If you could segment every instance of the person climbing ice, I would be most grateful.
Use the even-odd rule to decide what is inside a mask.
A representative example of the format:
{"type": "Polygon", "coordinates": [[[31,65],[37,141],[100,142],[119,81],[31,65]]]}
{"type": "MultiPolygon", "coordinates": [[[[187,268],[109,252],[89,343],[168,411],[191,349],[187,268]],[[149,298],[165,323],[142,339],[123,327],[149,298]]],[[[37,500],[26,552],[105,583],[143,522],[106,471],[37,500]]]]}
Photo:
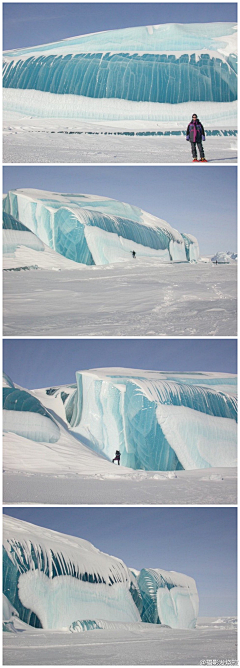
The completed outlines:
{"type": "Polygon", "coordinates": [[[135,258],[136,257],[136,253],[133,249],[132,253],[132,257],[135,258]]]}
{"type": "Polygon", "coordinates": [[[198,162],[197,157],[197,153],[196,144],[200,154],[200,162],[208,162],[205,158],[204,150],[202,145],[202,141],[205,141],[205,134],[203,126],[199,120],[197,114],[193,114],[192,119],[187,128],[186,137],[186,141],[190,141],[193,160],[193,162],[198,162]]]}
{"type": "Polygon", "coordinates": [[[120,464],[120,458],[121,454],[119,450],[116,450],[115,457],[112,461],[113,464],[115,460],[116,462],[117,460],[119,466],[120,464]]]}

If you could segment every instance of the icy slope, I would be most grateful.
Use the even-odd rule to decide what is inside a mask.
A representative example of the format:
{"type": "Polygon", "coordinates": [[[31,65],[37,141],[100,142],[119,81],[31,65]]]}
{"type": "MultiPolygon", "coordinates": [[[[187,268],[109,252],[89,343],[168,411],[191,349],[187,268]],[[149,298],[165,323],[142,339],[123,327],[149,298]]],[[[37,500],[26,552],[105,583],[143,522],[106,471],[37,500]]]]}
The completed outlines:
{"type": "Polygon", "coordinates": [[[229,374],[205,373],[179,374],[115,368],[76,372],[77,385],[36,390],[34,393],[48,409],[52,410],[66,422],[73,433],[78,434],[88,445],[99,453],[103,453],[111,461],[117,448],[121,453],[121,464],[134,469],[161,470],[197,469],[221,466],[236,466],[236,376],[229,374]]]}
{"type": "Polygon", "coordinates": [[[141,615],[146,615],[150,605],[155,623],[164,624],[164,618],[170,619],[173,628],[195,628],[198,609],[198,597],[195,581],[190,577],[177,573],[158,570],[143,571],[137,576],[120,560],[99,551],[88,541],[56,532],[5,516],[3,518],[4,531],[3,584],[4,594],[17,611],[22,621],[48,629],[65,629],[75,622],[98,619],[123,622],[141,622],[141,615]],[[141,577],[144,584],[143,596],[141,589],[141,577]],[[152,579],[156,586],[152,595],[152,579]]]}
{"type": "Polygon", "coordinates": [[[15,253],[20,244],[29,245],[32,250],[44,250],[44,244],[61,255],[75,262],[90,265],[102,265],[129,260],[134,249],[138,257],[157,257],[160,262],[181,261],[197,261],[200,254],[196,238],[188,234],[181,234],[165,221],[138,208],[122,202],[94,195],[86,195],[60,194],[31,189],[11,190],[3,201],[3,216],[5,253],[15,253]],[[38,242],[42,247],[36,247],[38,242]]]}
{"type": "MultiPolygon", "coordinates": [[[[141,118],[150,119],[153,112],[148,108],[148,104],[161,105],[167,104],[174,105],[192,101],[201,101],[213,103],[228,103],[236,100],[237,92],[236,24],[227,23],[189,24],[165,24],[104,32],[67,39],[57,43],[4,52],[3,80],[5,88],[27,91],[31,91],[30,95],[22,98],[22,110],[29,111],[32,99],[32,91],[41,91],[42,99],[39,99],[35,113],[39,116],[44,115],[44,96],[50,92],[53,99],[57,94],[59,102],[52,114],[59,116],[66,115],[65,98],[69,95],[84,98],[90,103],[88,117],[91,118],[92,109],[91,100],[104,98],[110,101],[107,109],[99,108],[98,117],[103,119],[117,117],[119,101],[136,102],[136,115],[138,105],[146,104],[141,111],[141,118]]],[[[17,95],[8,104],[8,108],[18,109],[21,104],[21,95],[17,95]]],[[[127,106],[124,113],[127,120],[132,109],[127,106]]],[[[71,108],[68,112],[71,118],[71,108]]]]}

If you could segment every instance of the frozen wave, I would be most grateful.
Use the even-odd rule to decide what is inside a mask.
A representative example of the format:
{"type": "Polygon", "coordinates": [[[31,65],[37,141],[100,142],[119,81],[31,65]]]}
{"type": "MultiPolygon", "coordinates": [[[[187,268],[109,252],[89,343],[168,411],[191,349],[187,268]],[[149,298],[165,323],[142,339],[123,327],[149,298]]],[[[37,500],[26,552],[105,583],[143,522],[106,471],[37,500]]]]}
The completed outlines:
{"type": "Polygon", "coordinates": [[[140,257],[149,256],[159,258],[160,262],[171,261],[184,262],[197,260],[199,256],[198,240],[190,234],[183,235],[165,221],[138,208],[116,200],[90,195],[61,194],[31,189],[10,190],[3,203],[6,252],[14,251],[21,243],[34,249],[41,250],[37,245],[37,240],[72,261],[89,265],[102,265],[129,260],[133,251],[140,257]]]}
{"type": "MultiPolygon", "coordinates": [[[[85,98],[87,102],[93,100],[110,100],[134,102],[138,105],[143,103],[168,105],[173,106],[188,102],[231,103],[237,99],[237,87],[236,24],[228,22],[223,23],[193,24],[166,24],[110,31],[71,38],[56,43],[4,52],[3,85],[10,90],[26,91],[47,93],[60,98],[60,108],[53,113],[61,115],[61,105],[65,103],[64,98],[69,96],[85,98]]],[[[109,118],[108,110],[98,107],[98,118],[109,118]]],[[[40,103],[36,112],[39,117],[44,112],[40,103]]],[[[16,98],[12,108],[19,109],[16,98]]],[[[88,111],[88,118],[91,118],[91,105],[88,111]]]]}
{"type": "Polygon", "coordinates": [[[61,629],[82,630],[85,620],[103,620],[107,622],[141,623],[141,620],[150,622],[150,616],[154,617],[154,623],[165,624],[164,617],[168,615],[168,599],[165,606],[164,598],[158,603],[160,589],[170,592],[175,601],[175,614],[171,619],[173,628],[195,628],[198,608],[198,597],[195,581],[191,577],[178,573],[152,569],[140,571],[139,576],[132,571],[119,559],[99,551],[88,541],[40,527],[4,515],[3,520],[4,527],[3,586],[4,593],[7,598],[7,615],[14,607],[22,621],[31,625],[48,629],[61,629]],[[154,597],[152,593],[152,581],[155,586],[154,597]],[[152,611],[146,618],[149,605],[152,611]]]}
{"type": "Polygon", "coordinates": [[[76,372],[76,385],[35,391],[43,404],[49,408],[53,408],[69,426],[70,430],[83,439],[98,453],[104,454],[111,462],[117,448],[121,453],[121,464],[133,469],[164,470],[195,469],[222,466],[236,466],[236,431],[237,409],[235,376],[230,374],[198,373],[179,374],[115,368],[76,372]]]}

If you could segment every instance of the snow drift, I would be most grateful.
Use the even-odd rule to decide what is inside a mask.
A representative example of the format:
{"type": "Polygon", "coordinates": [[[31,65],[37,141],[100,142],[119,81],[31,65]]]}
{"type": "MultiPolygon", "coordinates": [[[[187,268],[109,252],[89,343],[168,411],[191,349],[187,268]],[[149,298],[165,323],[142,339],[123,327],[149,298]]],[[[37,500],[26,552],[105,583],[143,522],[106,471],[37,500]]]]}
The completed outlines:
{"type": "Polygon", "coordinates": [[[13,608],[18,613],[21,620],[33,626],[48,629],[63,629],[100,628],[94,620],[135,623],[143,621],[158,624],[166,624],[174,628],[195,628],[198,611],[198,596],[195,581],[191,577],[178,573],[165,571],[158,569],[144,569],[138,574],[132,571],[119,559],[99,551],[88,541],[40,527],[3,515],[4,532],[3,543],[3,591],[9,605],[5,605],[8,617],[13,608]]]}
{"type": "Polygon", "coordinates": [[[225,115],[224,104],[234,103],[237,97],[237,64],[236,47],[237,41],[236,24],[228,22],[196,24],[166,24],[109,31],[70,38],[59,42],[5,52],[3,70],[3,84],[11,95],[6,97],[7,108],[41,116],[47,115],[62,117],[71,116],[74,112],[74,97],[78,108],[78,118],[89,118],[96,117],[103,120],[121,118],[127,120],[132,117],[150,120],[156,116],[160,119],[165,105],[169,105],[168,120],[171,120],[171,109],[182,103],[203,102],[213,105],[212,114],[216,113],[216,103],[222,105],[221,116],[225,115]],[[94,107],[94,100],[108,103],[94,107]],[[35,113],[31,104],[35,95],[35,113]],[[70,95],[72,99],[72,105],[67,104],[70,95]]]}
{"type": "Polygon", "coordinates": [[[95,195],[60,194],[30,189],[10,190],[3,202],[4,253],[12,255],[21,244],[38,251],[44,250],[44,244],[69,260],[86,265],[102,265],[129,260],[133,250],[140,257],[156,257],[161,262],[177,262],[198,261],[199,249],[197,239],[190,234],[181,234],[165,221],[136,207],[125,203],[95,195]]]}

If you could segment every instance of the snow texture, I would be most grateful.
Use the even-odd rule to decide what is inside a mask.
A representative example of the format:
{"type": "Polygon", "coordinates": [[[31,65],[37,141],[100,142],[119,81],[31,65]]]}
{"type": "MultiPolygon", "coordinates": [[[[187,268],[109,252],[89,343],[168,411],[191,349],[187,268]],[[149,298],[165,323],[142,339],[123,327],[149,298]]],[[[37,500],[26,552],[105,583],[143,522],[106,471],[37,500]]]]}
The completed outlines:
{"type": "Polygon", "coordinates": [[[74,262],[89,265],[105,265],[110,263],[127,261],[134,250],[138,257],[156,257],[161,262],[177,261],[175,262],[197,261],[199,256],[198,242],[195,237],[189,234],[182,235],[165,221],[145,212],[137,207],[110,199],[93,195],[66,195],[31,189],[9,191],[3,202],[4,251],[7,255],[11,253],[15,255],[20,245],[31,248],[35,251],[44,250],[44,245],[74,262]]]}
{"type": "Polygon", "coordinates": [[[198,596],[195,581],[190,577],[182,574],[160,570],[143,570],[137,577],[121,560],[98,551],[90,542],[76,537],[69,536],[5,516],[3,520],[4,529],[3,586],[5,595],[18,612],[21,620],[32,625],[48,629],[67,629],[75,622],[102,619],[107,621],[130,622],[153,621],[149,619],[154,616],[154,623],[166,625],[165,618],[171,623],[172,628],[195,628],[198,611],[198,596]],[[166,596],[161,597],[159,593],[161,589],[165,591],[166,596]]]}
{"type": "MultiPolygon", "coordinates": [[[[4,87],[10,89],[12,97],[11,109],[20,110],[33,114],[32,101],[34,92],[51,95],[49,116],[72,116],[73,105],[66,104],[68,96],[81,100],[78,117],[92,118],[92,101],[97,100],[98,118],[105,119],[118,118],[118,110],[120,101],[126,103],[124,112],[120,110],[121,118],[129,119],[131,115],[131,103],[135,104],[135,118],[139,117],[138,105],[140,105],[141,119],[155,118],[158,106],[168,104],[170,108],[185,102],[231,103],[235,101],[237,96],[237,84],[236,25],[230,22],[201,24],[167,24],[110,31],[71,38],[56,43],[4,52],[3,79],[4,87]],[[81,101],[86,101],[81,114],[81,101]],[[14,96],[14,88],[19,95],[14,96]],[[27,97],[23,94],[27,92],[31,94],[27,97]],[[55,95],[58,99],[56,105],[55,95]]],[[[35,116],[47,115],[39,94],[35,104],[35,116]]]]}
{"type": "Polygon", "coordinates": [[[75,633],[55,631],[49,631],[33,628],[16,619],[14,623],[17,632],[14,638],[8,633],[4,633],[3,639],[4,665],[84,665],[164,665],[199,666],[201,661],[212,663],[214,656],[217,661],[232,664],[237,661],[237,637],[236,618],[221,617],[221,619],[213,618],[199,618],[196,629],[169,629],[162,625],[139,623],[134,624],[120,623],[116,624],[104,622],[104,628],[93,630],[89,633],[75,633]]]}
{"type": "Polygon", "coordinates": [[[236,309],[237,263],[217,265],[211,262],[185,263],[160,263],[158,259],[150,257],[130,258],[128,262],[121,262],[100,266],[89,266],[75,263],[53,251],[38,252],[21,246],[13,256],[4,256],[4,336],[77,336],[106,337],[199,336],[237,336],[236,309]],[[34,265],[41,270],[30,270],[34,265]]]}
{"type": "Polygon", "coordinates": [[[162,470],[197,469],[221,466],[232,467],[236,465],[236,422],[237,418],[236,391],[236,379],[235,375],[208,373],[193,373],[179,374],[115,368],[85,371],[76,373],[77,386],[67,386],[34,391],[42,403],[61,417],[68,425],[70,429],[99,454],[104,454],[109,461],[113,460],[116,448],[121,451],[121,464],[129,468],[152,471],[162,470]]]}

